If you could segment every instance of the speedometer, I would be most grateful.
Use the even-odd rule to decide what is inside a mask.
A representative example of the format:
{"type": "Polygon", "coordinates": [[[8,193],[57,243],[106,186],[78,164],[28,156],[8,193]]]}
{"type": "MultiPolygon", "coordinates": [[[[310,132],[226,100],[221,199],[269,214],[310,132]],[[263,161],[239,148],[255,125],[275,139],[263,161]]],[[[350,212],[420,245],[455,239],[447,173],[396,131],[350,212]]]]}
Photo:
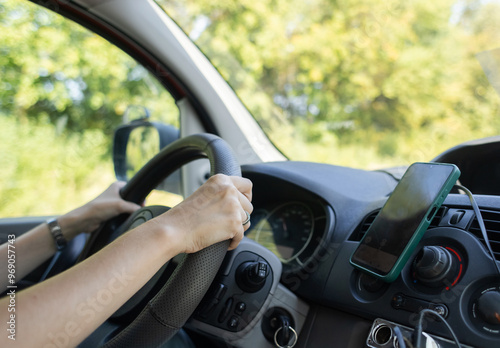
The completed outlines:
{"type": "Polygon", "coordinates": [[[312,234],[314,227],[314,218],[311,209],[305,204],[298,202],[291,202],[279,206],[270,212],[266,219],[257,227],[257,241],[265,245],[269,243],[271,237],[274,245],[274,251],[284,264],[296,260],[306,248],[312,238],[312,234]]]}

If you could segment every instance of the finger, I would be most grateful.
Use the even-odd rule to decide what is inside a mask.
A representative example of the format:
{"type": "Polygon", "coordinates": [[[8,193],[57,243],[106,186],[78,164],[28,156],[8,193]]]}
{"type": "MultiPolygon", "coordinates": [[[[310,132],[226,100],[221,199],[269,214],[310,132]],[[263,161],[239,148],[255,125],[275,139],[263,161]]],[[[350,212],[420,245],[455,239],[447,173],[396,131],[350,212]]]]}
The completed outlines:
{"type": "Polygon", "coordinates": [[[247,196],[243,195],[240,191],[238,197],[238,198],[241,205],[243,209],[244,210],[248,212],[250,215],[253,211],[253,207],[252,203],[248,200],[247,196]]]}
{"type": "Polygon", "coordinates": [[[126,182],[122,181],[116,181],[110,185],[103,193],[103,194],[108,193],[119,194],[120,190],[126,185],[126,182]]]}
{"type": "Polygon", "coordinates": [[[240,177],[233,176],[229,178],[232,180],[233,184],[243,195],[247,197],[247,198],[251,203],[252,199],[252,190],[253,184],[249,179],[241,177],[240,177]]]}
{"type": "MultiPolygon", "coordinates": [[[[243,229],[235,235],[231,240],[228,250],[232,250],[236,248],[239,244],[243,238],[243,229]]],[[[249,223],[245,226],[249,226],[251,224],[249,223]]]]}
{"type": "Polygon", "coordinates": [[[120,213],[132,213],[141,208],[141,206],[137,204],[127,201],[122,200],[122,201],[119,202],[119,207],[120,213]]]}

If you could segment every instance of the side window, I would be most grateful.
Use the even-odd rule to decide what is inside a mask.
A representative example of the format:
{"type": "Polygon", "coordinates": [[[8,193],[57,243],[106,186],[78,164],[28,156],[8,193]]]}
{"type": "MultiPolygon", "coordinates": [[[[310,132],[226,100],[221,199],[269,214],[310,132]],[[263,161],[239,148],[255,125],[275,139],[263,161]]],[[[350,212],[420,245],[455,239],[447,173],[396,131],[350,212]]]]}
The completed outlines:
{"type": "Polygon", "coordinates": [[[111,155],[113,129],[122,123],[123,114],[130,105],[145,107],[150,111],[152,119],[179,127],[179,112],[172,97],[145,68],[107,41],[84,28],[60,16],[27,1],[0,0],[0,217],[59,214],[79,206],[94,197],[115,180],[111,155]]]}

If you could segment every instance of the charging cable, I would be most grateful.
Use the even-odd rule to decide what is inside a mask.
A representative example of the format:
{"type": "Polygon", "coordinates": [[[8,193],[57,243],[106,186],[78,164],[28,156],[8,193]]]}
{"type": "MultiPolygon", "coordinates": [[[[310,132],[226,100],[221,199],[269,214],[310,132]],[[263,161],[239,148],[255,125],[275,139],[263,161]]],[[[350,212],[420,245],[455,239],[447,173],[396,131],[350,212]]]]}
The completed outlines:
{"type": "Polygon", "coordinates": [[[423,309],[419,314],[419,318],[413,334],[413,338],[412,341],[414,348],[425,348],[425,346],[422,346],[422,342],[423,320],[426,315],[432,316],[438,319],[443,322],[451,334],[454,341],[458,348],[461,348],[461,345],[455,333],[447,321],[440,314],[433,310],[429,309],[423,309]]]}
{"type": "Polygon", "coordinates": [[[484,240],[487,248],[491,256],[497,270],[500,275],[500,267],[497,262],[489,240],[481,213],[477,203],[474,198],[470,190],[463,186],[457,184],[455,186],[466,193],[470,200],[471,204],[476,216],[484,240]]]}
{"type": "Polygon", "coordinates": [[[393,330],[395,334],[398,344],[399,348],[406,348],[406,343],[404,337],[400,328],[398,327],[400,326],[395,326],[393,330]]]}
{"type": "MultiPolygon", "coordinates": [[[[461,347],[460,343],[456,335],[451,327],[447,321],[438,313],[430,309],[423,309],[419,314],[419,318],[413,334],[412,343],[415,348],[422,348],[422,339],[423,321],[425,316],[428,315],[438,319],[445,325],[451,334],[456,345],[459,348],[461,347]]],[[[488,251],[490,254],[495,265],[495,267],[500,275],[500,267],[497,262],[489,240],[481,213],[478,205],[473,195],[470,190],[463,186],[458,184],[454,186],[466,193],[469,198],[472,207],[475,213],[480,229],[488,251]]]]}

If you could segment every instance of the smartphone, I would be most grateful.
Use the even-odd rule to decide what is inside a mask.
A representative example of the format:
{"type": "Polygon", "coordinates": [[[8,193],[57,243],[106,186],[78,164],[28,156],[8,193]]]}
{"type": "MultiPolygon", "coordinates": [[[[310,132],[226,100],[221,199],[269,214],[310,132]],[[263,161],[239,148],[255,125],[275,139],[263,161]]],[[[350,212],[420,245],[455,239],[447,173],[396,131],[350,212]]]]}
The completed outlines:
{"type": "Polygon", "coordinates": [[[425,232],[434,216],[460,175],[459,169],[454,164],[430,163],[414,163],[407,170],[369,228],[351,257],[350,263],[355,267],[387,282],[391,282],[396,279],[425,232]]]}

